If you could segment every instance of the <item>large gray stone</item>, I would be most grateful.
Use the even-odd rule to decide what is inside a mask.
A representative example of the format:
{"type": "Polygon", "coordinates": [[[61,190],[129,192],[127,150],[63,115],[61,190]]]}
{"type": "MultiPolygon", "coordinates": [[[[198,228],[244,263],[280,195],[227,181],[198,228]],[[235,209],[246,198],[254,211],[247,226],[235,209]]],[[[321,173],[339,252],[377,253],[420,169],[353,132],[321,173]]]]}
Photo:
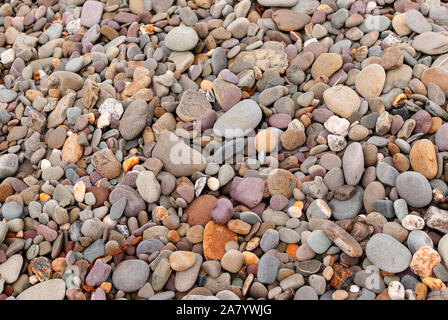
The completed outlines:
{"type": "Polygon", "coordinates": [[[412,258],[412,255],[409,249],[392,237],[386,234],[379,233],[371,237],[367,243],[365,251],[368,259],[382,270],[393,273],[400,273],[408,268],[412,258]]]}
{"type": "Polygon", "coordinates": [[[262,118],[262,113],[257,103],[251,99],[247,99],[241,101],[235,105],[220,117],[216,121],[213,128],[213,132],[217,135],[229,139],[243,137],[250,133],[258,125],[262,118]]]}
{"type": "Polygon", "coordinates": [[[427,179],[421,174],[417,172],[409,171],[408,172],[404,172],[399,175],[396,181],[396,186],[399,196],[406,201],[409,206],[419,208],[424,207],[430,203],[432,199],[432,190],[430,185],[427,179]]]}
{"type": "Polygon", "coordinates": [[[138,290],[143,287],[149,277],[150,269],[147,263],[141,260],[136,259],[132,260],[126,260],[119,263],[114,270],[112,278],[113,284],[118,290],[122,290],[129,293],[134,292],[138,290]]]}

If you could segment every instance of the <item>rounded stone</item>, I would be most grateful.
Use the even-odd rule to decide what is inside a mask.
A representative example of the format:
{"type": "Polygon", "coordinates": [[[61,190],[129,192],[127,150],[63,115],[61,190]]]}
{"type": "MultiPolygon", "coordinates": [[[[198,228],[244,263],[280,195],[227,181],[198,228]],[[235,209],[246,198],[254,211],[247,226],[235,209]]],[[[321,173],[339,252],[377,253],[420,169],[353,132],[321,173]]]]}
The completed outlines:
{"type": "Polygon", "coordinates": [[[113,285],[119,290],[129,293],[135,292],[142,288],[146,282],[149,276],[150,270],[148,264],[141,260],[126,260],[119,263],[113,271],[112,277],[113,285]]]}
{"type": "Polygon", "coordinates": [[[358,111],[361,104],[361,101],[357,93],[349,87],[341,85],[336,85],[336,86],[326,89],[323,94],[323,98],[328,108],[336,114],[344,118],[348,118],[356,111],[358,111]]]}
{"type": "Polygon", "coordinates": [[[179,26],[174,28],[169,31],[164,40],[165,45],[171,50],[176,51],[187,51],[193,49],[197,45],[199,38],[195,30],[191,28],[183,26],[179,26]]]}
{"type": "Polygon", "coordinates": [[[421,173],[409,171],[408,172],[404,172],[399,175],[396,181],[396,185],[397,191],[400,197],[405,200],[408,205],[412,207],[421,208],[427,206],[431,202],[432,198],[432,189],[430,184],[426,178],[421,173]]]}
{"type": "Polygon", "coordinates": [[[367,243],[366,250],[367,259],[382,270],[393,273],[398,273],[404,271],[409,267],[412,257],[412,256],[408,248],[403,245],[394,238],[385,234],[376,234],[371,237],[367,243]]]}
{"type": "Polygon", "coordinates": [[[376,97],[378,97],[381,93],[385,84],[386,74],[382,66],[378,64],[371,64],[366,67],[357,75],[355,83],[356,89],[362,97],[366,99],[370,99],[376,97]]]}

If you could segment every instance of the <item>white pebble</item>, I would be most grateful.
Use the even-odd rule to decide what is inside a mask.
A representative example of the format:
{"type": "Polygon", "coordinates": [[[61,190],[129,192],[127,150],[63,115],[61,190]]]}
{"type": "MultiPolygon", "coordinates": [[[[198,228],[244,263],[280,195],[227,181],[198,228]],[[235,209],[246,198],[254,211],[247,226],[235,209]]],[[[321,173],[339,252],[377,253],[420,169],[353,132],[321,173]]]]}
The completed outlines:
{"type": "Polygon", "coordinates": [[[1,54],[1,60],[2,64],[6,65],[13,62],[15,58],[15,54],[13,49],[11,48],[5,51],[1,54]]]}
{"type": "Polygon", "coordinates": [[[405,290],[403,284],[397,281],[393,281],[389,283],[388,289],[388,293],[389,297],[393,300],[404,300],[405,296],[405,290]]]}
{"type": "Polygon", "coordinates": [[[415,230],[421,230],[424,228],[425,224],[425,222],[423,218],[414,214],[410,214],[403,218],[401,222],[403,227],[410,231],[415,230]]]}
{"type": "Polygon", "coordinates": [[[44,159],[42,160],[41,161],[40,166],[41,170],[44,170],[51,167],[51,162],[49,160],[45,159],[44,159]]]}
{"type": "Polygon", "coordinates": [[[288,214],[293,218],[300,218],[302,215],[302,211],[299,207],[291,206],[292,207],[288,208],[288,214]]]}
{"type": "Polygon", "coordinates": [[[216,178],[212,177],[210,178],[209,178],[207,182],[207,186],[208,186],[210,190],[215,191],[217,191],[219,188],[219,180],[216,178]]]}

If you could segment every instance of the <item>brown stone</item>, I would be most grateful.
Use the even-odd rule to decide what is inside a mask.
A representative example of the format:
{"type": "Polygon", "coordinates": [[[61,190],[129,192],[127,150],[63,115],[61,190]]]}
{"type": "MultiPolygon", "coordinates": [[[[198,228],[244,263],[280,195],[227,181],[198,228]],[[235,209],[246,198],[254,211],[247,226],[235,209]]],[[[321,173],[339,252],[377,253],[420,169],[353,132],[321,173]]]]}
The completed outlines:
{"type": "Polygon", "coordinates": [[[186,251],[175,251],[170,255],[169,260],[171,268],[176,271],[183,271],[193,266],[193,265],[195,261],[195,254],[194,252],[186,251]]]}
{"type": "Polygon", "coordinates": [[[104,202],[108,200],[109,198],[110,191],[106,188],[104,187],[100,187],[92,186],[92,187],[86,190],[86,192],[91,192],[94,194],[96,201],[94,208],[97,208],[104,205],[104,202]]]}
{"type": "Polygon", "coordinates": [[[135,94],[138,91],[143,88],[147,88],[150,84],[151,82],[151,78],[145,75],[143,75],[136,79],[131,83],[127,86],[125,88],[122,93],[123,95],[127,96],[131,96],[135,94]]]}
{"type": "Polygon", "coordinates": [[[287,9],[280,9],[275,11],[272,15],[272,19],[276,23],[278,28],[283,31],[296,31],[302,29],[305,25],[309,23],[310,19],[310,16],[304,13],[287,9]]]}
{"type": "Polygon", "coordinates": [[[181,99],[177,108],[176,109],[176,114],[184,121],[192,121],[196,120],[204,113],[208,110],[211,110],[211,106],[209,102],[206,98],[205,95],[197,91],[189,89],[185,91],[182,95],[181,99]]]}
{"type": "Polygon", "coordinates": [[[58,149],[62,147],[63,146],[66,139],[66,129],[62,126],[60,126],[53,130],[50,130],[46,136],[47,140],[46,140],[48,147],[54,149],[58,149]]]}
{"type": "Polygon", "coordinates": [[[4,202],[6,199],[8,197],[14,194],[14,191],[12,187],[7,183],[1,183],[0,186],[0,202],[4,202]]]}
{"type": "Polygon", "coordinates": [[[272,196],[278,194],[284,195],[285,197],[290,198],[292,197],[293,191],[296,186],[296,180],[293,174],[287,170],[281,169],[275,169],[268,174],[267,183],[267,187],[269,192],[272,196]]]}
{"type": "Polygon", "coordinates": [[[386,50],[384,54],[379,61],[379,64],[386,70],[394,69],[399,67],[403,64],[404,58],[404,56],[401,51],[398,47],[398,45],[393,45],[386,50]]]}
{"type": "Polygon", "coordinates": [[[425,86],[428,87],[429,83],[431,82],[437,85],[442,89],[446,96],[448,96],[448,81],[445,79],[448,79],[448,70],[443,69],[438,67],[432,67],[434,68],[430,68],[423,72],[421,79],[425,86]]]}
{"type": "Polygon", "coordinates": [[[98,99],[99,90],[98,87],[97,83],[89,79],[86,79],[82,89],[82,99],[84,106],[90,109],[90,108],[94,107],[98,99]]]}
{"type": "Polygon", "coordinates": [[[393,163],[395,168],[400,172],[404,172],[408,170],[410,166],[410,164],[409,160],[404,154],[400,153],[396,153],[393,157],[393,163]]]}
{"type": "Polygon", "coordinates": [[[425,300],[426,298],[428,289],[426,285],[421,282],[418,282],[415,289],[416,296],[416,300],[425,300]]]}
{"type": "Polygon", "coordinates": [[[225,226],[217,224],[210,220],[206,225],[204,231],[203,247],[204,253],[206,260],[212,260],[214,259],[221,260],[221,259],[225,253],[225,246],[227,242],[232,241],[237,242],[237,235],[231,231],[225,226]]]}
{"type": "Polygon", "coordinates": [[[228,221],[227,225],[229,229],[230,230],[238,234],[240,234],[245,235],[249,233],[251,229],[251,225],[248,223],[239,219],[234,219],[228,221]]]}
{"type": "Polygon", "coordinates": [[[91,161],[92,165],[99,174],[105,178],[110,179],[117,178],[120,174],[121,170],[121,166],[110,149],[103,149],[98,151],[92,156],[91,161]]]}
{"type": "Polygon", "coordinates": [[[77,139],[78,135],[76,134],[71,134],[66,140],[63,147],[61,155],[61,158],[64,162],[65,160],[71,163],[75,163],[81,158],[83,151],[83,147],[78,143],[77,139]]]}
{"type": "Polygon", "coordinates": [[[306,136],[304,131],[296,128],[292,128],[287,130],[281,134],[280,139],[283,147],[287,150],[292,150],[304,144],[306,140],[306,136]]]}
{"type": "Polygon", "coordinates": [[[335,72],[341,68],[343,63],[342,58],[339,54],[333,53],[323,53],[315,60],[313,64],[311,69],[311,73],[314,79],[316,79],[322,76],[331,77],[335,72]]]}
{"type": "Polygon", "coordinates": [[[107,25],[105,25],[101,27],[100,32],[103,35],[109,40],[112,40],[118,37],[119,35],[119,34],[116,30],[111,27],[107,25]]]}
{"type": "Polygon", "coordinates": [[[410,153],[410,163],[414,171],[418,172],[422,174],[429,180],[434,178],[437,174],[437,160],[435,151],[433,143],[427,139],[422,139],[415,142],[412,147],[410,153]]]}
{"type": "Polygon", "coordinates": [[[197,198],[193,200],[189,206],[185,211],[188,218],[187,223],[191,226],[197,225],[201,225],[205,226],[211,219],[210,214],[211,209],[212,210],[213,206],[217,200],[217,198],[211,195],[202,195],[197,198]]]}
{"type": "Polygon", "coordinates": [[[388,294],[388,290],[387,288],[383,290],[375,299],[376,300],[391,300],[391,299],[388,294]]]}

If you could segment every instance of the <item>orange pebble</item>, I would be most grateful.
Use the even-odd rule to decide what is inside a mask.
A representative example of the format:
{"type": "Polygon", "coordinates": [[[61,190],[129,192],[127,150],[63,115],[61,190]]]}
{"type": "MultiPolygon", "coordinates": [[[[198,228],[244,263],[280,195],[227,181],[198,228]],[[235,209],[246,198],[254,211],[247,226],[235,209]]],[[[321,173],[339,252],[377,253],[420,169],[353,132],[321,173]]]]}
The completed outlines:
{"type": "Polygon", "coordinates": [[[36,72],[33,72],[33,80],[35,81],[39,81],[40,79],[40,75],[38,71],[34,71],[36,72]]]}
{"type": "Polygon", "coordinates": [[[387,276],[393,276],[394,274],[395,273],[391,273],[383,270],[380,270],[380,274],[383,278],[387,276]]]}
{"type": "Polygon", "coordinates": [[[177,231],[175,230],[170,230],[168,233],[168,239],[173,242],[176,243],[180,240],[180,237],[177,231]]]}
{"type": "Polygon", "coordinates": [[[252,264],[258,265],[259,263],[259,258],[253,253],[248,251],[244,251],[243,253],[244,263],[245,266],[248,266],[252,264]]]}
{"type": "Polygon", "coordinates": [[[139,158],[135,156],[134,156],[127,159],[123,162],[123,169],[125,172],[129,171],[132,167],[139,163],[139,158]]]}
{"type": "Polygon", "coordinates": [[[241,95],[242,99],[246,99],[250,98],[250,94],[247,92],[246,91],[242,91],[241,95]]]}
{"type": "Polygon", "coordinates": [[[293,206],[298,207],[301,209],[303,209],[304,205],[305,204],[301,201],[297,201],[295,202],[294,202],[293,206]]]}
{"type": "Polygon", "coordinates": [[[205,91],[206,91],[213,88],[213,85],[211,81],[207,80],[203,80],[201,83],[200,87],[205,91]]]}
{"type": "Polygon", "coordinates": [[[88,120],[89,125],[90,124],[93,124],[95,121],[95,115],[92,113],[87,113],[86,116],[88,120]]]}
{"type": "Polygon", "coordinates": [[[106,292],[104,293],[109,293],[112,287],[111,283],[107,282],[103,282],[102,284],[101,282],[100,288],[101,288],[106,292]]]}
{"type": "Polygon", "coordinates": [[[287,244],[286,249],[286,253],[288,253],[293,259],[293,261],[296,261],[296,251],[298,250],[299,246],[296,244],[287,244]]]}
{"type": "Polygon", "coordinates": [[[443,123],[442,119],[439,117],[432,117],[431,120],[431,127],[429,131],[429,133],[433,134],[437,132],[438,129],[443,123]]]}
{"type": "Polygon", "coordinates": [[[154,110],[154,115],[156,118],[160,118],[166,111],[161,107],[160,106],[156,106],[154,110]]]}
{"type": "Polygon", "coordinates": [[[303,123],[304,127],[308,127],[311,123],[311,119],[306,115],[302,115],[300,118],[300,121],[303,123]]]}
{"type": "Polygon", "coordinates": [[[53,64],[54,67],[56,67],[62,62],[60,60],[56,58],[57,59],[54,59],[52,64],[53,64]]]}
{"type": "Polygon", "coordinates": [[[441,290],[444,284],[443,283],[440,279],[435,278],[431,277],[427,277],[422,280],[422,281],[426,286],[433,290],[441,290]]]}
{"type": "Polygon", "coordinates": [[[157,206],[155,210],[156,219],[159,221],[161,221],[168,216],[168,212],[166,208],[162,206],[157,206]]]}
{"type": "Polygon", "coordinates": [[[52,197],[50,195],[45,193],[41,193],[39,196],[40,201],[43,202],[48,200],[52,197]]]}

